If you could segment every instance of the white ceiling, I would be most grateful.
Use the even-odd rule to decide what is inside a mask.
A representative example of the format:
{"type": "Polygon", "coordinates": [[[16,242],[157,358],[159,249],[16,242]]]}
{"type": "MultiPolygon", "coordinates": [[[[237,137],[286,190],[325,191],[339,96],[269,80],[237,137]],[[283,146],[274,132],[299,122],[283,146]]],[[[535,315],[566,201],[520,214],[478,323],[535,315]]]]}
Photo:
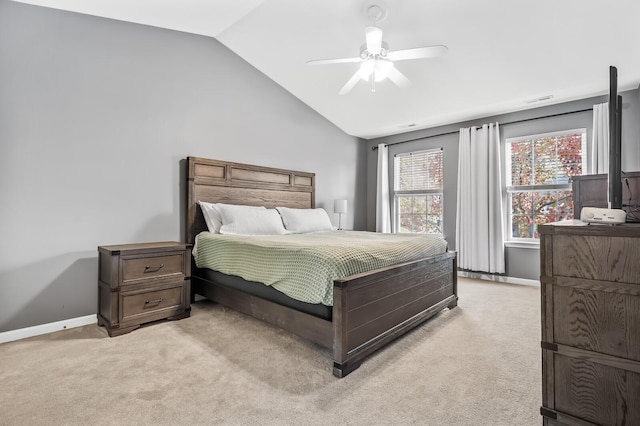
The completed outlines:
{"type": "Polygon", "coordinates": [[[27,3],[214,37],[230,49],[347,133],[367,139],[608,93],[609,64],[618,68],[620,90],[636,89],[640,82],[640,0],[380,0],[19,0],[27,3]],[[361,82],[347,95],[339,96],[338,92],[359,66],[354,63],[314,66],[305,65],[308,60],[357,56],[364,41],[364,28],[370,23],[362,11],[373,2],[387,8],[387,18],[379,24],[391,51],[440,44],[449,46],[445,57],[396,62],[396,67],[411,80],[412,86],[402,89],[387,81],[379,83],[374,93],[366,82],[361,82]],[[549,95],[552,99],[535,103],[524,102],[549,95]]]}

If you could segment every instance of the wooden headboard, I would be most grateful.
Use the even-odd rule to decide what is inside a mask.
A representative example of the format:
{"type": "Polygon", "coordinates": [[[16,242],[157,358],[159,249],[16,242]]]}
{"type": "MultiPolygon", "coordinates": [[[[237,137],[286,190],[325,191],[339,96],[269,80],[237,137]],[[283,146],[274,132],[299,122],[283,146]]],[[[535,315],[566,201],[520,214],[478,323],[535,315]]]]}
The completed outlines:
{"type": "Polygon", "coordinates": [[[187,157],[187,179],[186,242],[193,244],[198,233],[207,229],[201,211],[197,202],[202,201],[217,203],[262,206],[269,208],[279,206],[295,208],[315,208],[315,174],[311,173],[280,169],[237,163],[194,157],[187,157]]]}

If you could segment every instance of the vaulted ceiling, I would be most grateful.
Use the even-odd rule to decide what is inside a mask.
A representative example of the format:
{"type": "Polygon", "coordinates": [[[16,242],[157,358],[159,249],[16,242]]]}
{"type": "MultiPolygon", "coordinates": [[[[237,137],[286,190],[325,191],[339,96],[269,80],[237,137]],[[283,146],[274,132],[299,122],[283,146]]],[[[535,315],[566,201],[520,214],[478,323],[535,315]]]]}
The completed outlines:
{"type": "Polygon", "coordinates": [[[609,64],[618,68],[620,90],[636,89],[640,81],[640,0],[522,0],[379,0],[161,0],[19,0],[27,3],[213,37],[347,133],[366,139],[608,93],[609,64]],[[365,12],[374,4],[382,7],[387,15],[378,24],[390,51],[433,45],[447,45],[448,51],[444,57],[395,62],[395,67],[412,82],[410,86],[401,89],[388,80],[377,83],[373,93],[371,84],[361,80],[347,95],[338,95],[339,91],[358,69],[357,63],[310,66],[305,62],[315,59],[357,57],[364,40],[364,28],[372,23],[365,12]]]}

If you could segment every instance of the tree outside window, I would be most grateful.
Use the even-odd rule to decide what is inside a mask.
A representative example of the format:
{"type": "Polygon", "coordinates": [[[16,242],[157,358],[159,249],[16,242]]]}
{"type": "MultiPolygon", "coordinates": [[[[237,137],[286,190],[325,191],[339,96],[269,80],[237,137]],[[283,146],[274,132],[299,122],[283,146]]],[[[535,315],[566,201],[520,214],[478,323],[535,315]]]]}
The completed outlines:
{"type": "Polygon", "coordinates": [[[573,203],[570,178],[582,174],[586,171],[586,129],[578,129],[546,134],[511,138],[506,140],[506,187],[510,211],[511,239],[538,239],[538,225],[573,218],[573,203]]]}
{"type": "Polygon", "coordinates": [[[397,154],[394,161],[395,181],[394,185],[395,215],[394,227],[397,232],[436,234],[442,235],[443,209],[443,154],[442,149],[397,154]]]}

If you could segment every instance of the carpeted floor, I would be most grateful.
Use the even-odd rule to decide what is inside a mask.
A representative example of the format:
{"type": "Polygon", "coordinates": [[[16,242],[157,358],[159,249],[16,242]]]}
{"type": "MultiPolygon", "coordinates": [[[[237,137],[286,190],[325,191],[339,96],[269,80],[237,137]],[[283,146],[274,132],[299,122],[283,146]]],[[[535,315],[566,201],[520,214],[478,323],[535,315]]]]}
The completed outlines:
{"type": "Polygon", "coordinates": [[[0,425],[178,425],[182,424],[203,425],[494,425],[522,426],[540,424],[541,372],[539,288],[459,278],[459,307],[444,311],[415,330],[367,359],[360,368],[341,380],[332,376],[330,352],[278,329],[204,300],[193,305],[192,317],[178,321],[157,323],[111,339],[102,328],[92,325],[0,345],[0,425]]]}

